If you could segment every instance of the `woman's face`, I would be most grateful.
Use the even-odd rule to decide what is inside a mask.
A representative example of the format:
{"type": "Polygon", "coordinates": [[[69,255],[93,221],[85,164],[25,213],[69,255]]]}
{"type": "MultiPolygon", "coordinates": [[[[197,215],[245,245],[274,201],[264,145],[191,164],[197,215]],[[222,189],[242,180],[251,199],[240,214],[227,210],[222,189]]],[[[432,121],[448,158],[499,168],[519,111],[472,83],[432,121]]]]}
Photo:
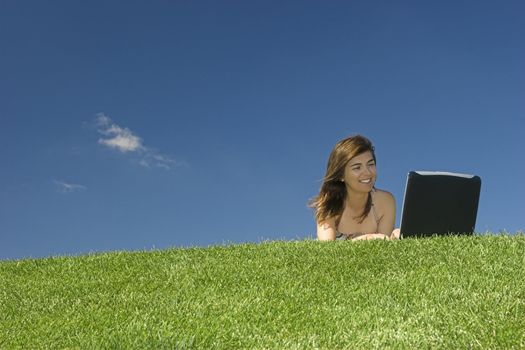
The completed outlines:
{"type": "Polygon", "coordinates": [[[374,185],[376,178],[376,165],[373,157],[371,151],[367,151],[356,156],[349,161],[345,167],[344,174],[344,182],[353,190],[359,192],[370,192],[374,185]]]}

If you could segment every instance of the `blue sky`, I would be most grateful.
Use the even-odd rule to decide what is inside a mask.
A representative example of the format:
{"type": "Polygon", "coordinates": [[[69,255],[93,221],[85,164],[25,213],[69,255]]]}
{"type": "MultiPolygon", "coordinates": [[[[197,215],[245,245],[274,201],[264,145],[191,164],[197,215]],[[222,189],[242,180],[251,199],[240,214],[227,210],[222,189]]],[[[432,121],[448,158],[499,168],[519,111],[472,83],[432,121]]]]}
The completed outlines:
{"type": "Polygon", "coordinates": [[[409,170],[438,170],[477,174],[483,179],[476,231],[514,231],[525,230],[524,142],[525,122],[525,5],[524,1],[7,1],[0,2],[0,162],[0,259],[82,254],[102,251],[156,249],[281,239],[303,239],[315,235],[315,225],[306,201],[317,193],[333,143],[351,134],[362,133],[373,140],[378,158],[378,187],[393,192],[397,202],[399,223],[406,176],[409,170]]]}

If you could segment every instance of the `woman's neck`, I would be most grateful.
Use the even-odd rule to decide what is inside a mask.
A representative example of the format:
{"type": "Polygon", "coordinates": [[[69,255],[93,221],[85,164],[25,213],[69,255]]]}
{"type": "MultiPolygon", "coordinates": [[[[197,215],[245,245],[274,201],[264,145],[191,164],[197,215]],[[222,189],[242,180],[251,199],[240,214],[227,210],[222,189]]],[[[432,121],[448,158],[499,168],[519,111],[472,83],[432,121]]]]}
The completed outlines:
{"type": "Polygon", "coordinates": [[[362,212],[364,209],[366,205],[368,199],[369,193],[367,192],[358,192],[352,191],[347,188],[347,194],[345,206],[349,207],[353,212],[362,212]]]}

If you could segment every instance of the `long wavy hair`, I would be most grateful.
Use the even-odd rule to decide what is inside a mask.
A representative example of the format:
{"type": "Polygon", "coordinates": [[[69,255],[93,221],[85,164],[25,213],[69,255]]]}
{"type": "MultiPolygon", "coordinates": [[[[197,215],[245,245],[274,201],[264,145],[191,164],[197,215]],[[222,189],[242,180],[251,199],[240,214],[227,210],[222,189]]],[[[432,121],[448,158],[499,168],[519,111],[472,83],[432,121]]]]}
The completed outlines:
{"type": "MultiPolygon", "coordinates": [[[[374,147],[371,141],[362,135],[354,135],[340,141],[335,145],[329,157],[327,168],[319,194],[309,202],[309,206],[315,210],[315,219],[319,223],[329,218],[341,216],[343,212],[347,195],[345,183],[341,181],[344,177],[344,171],[347,164],[351,159],[369,150],[372,154],[374,161],[376,161],[374,147]]],[[[355,218],[361,224],[368,215],[372,206],[372,200],[370,192],[362,215],[355,218]]]]}

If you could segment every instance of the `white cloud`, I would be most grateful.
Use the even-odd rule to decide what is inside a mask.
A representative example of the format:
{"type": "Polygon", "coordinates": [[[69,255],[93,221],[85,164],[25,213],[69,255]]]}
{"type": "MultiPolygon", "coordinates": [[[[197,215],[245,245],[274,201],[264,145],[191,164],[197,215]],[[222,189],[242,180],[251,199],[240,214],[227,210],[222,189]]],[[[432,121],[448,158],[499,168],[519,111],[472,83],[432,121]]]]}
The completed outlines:
{"type": "Polygon", "coordinates": [[[97,115],[97,124],[99,127],[98,132],[106,136],[106,138],[102,138],[98,140],[99,143],[118,150],[119,151],[124,153],[129,152],[134,152],[144,150],[141,138],[132,133],[129,129],[120,127],[112,122],[110,118],[101,113],[97,115]]]}
{"type": "Polygon", "coordinates": [[[147,148],[138,164],[144,167],[149,168],[155,167],[164,169],[169,170],[173,167],[181,166],[183,163],[178,162],[171,158],[165,155],[160,154],[153,150],[147,148]]]}
{"type": "Polygon", "coordinates": [[[96,121],[98,126],[107,126],[111,124],[111,121],[109,117],[108,117],[103,113],[98,113],[97,116],[96,121]]]}
{"type": "Polygon", "coordinates": [[[141,140],[133,135],[118,135],[110,139],[100,139],[99,142],[100,143],[110,147],[115,148],[120,151],[124,153],[132,151],[136,151],[142,149],[141,140]]]}
{"type": "Polygon", "coordinates": [[[57,186],[57,191],[61,193],[66,194],[74,192],[81,190],[86,190],[86,187],[82,185],[69,183],[64,182],[64,181],[55,180],[53,181],[57,186]]]}
{"type": "Polygon", "coordinates": [[[105,137],[98,140],[99,143],[110,148],[115,149],[123,153],[137,154],[140,158],[137,163],[144,167],[150,168],[155,167],[170,170],[173,166],[183,165],[170,157],[162,154],[152,148],[144,146],[141,138],[127,128],[117,125],[107,116],[103,113],[97,114],[96,123],[98,128],[98,132],[105,137]]]}

